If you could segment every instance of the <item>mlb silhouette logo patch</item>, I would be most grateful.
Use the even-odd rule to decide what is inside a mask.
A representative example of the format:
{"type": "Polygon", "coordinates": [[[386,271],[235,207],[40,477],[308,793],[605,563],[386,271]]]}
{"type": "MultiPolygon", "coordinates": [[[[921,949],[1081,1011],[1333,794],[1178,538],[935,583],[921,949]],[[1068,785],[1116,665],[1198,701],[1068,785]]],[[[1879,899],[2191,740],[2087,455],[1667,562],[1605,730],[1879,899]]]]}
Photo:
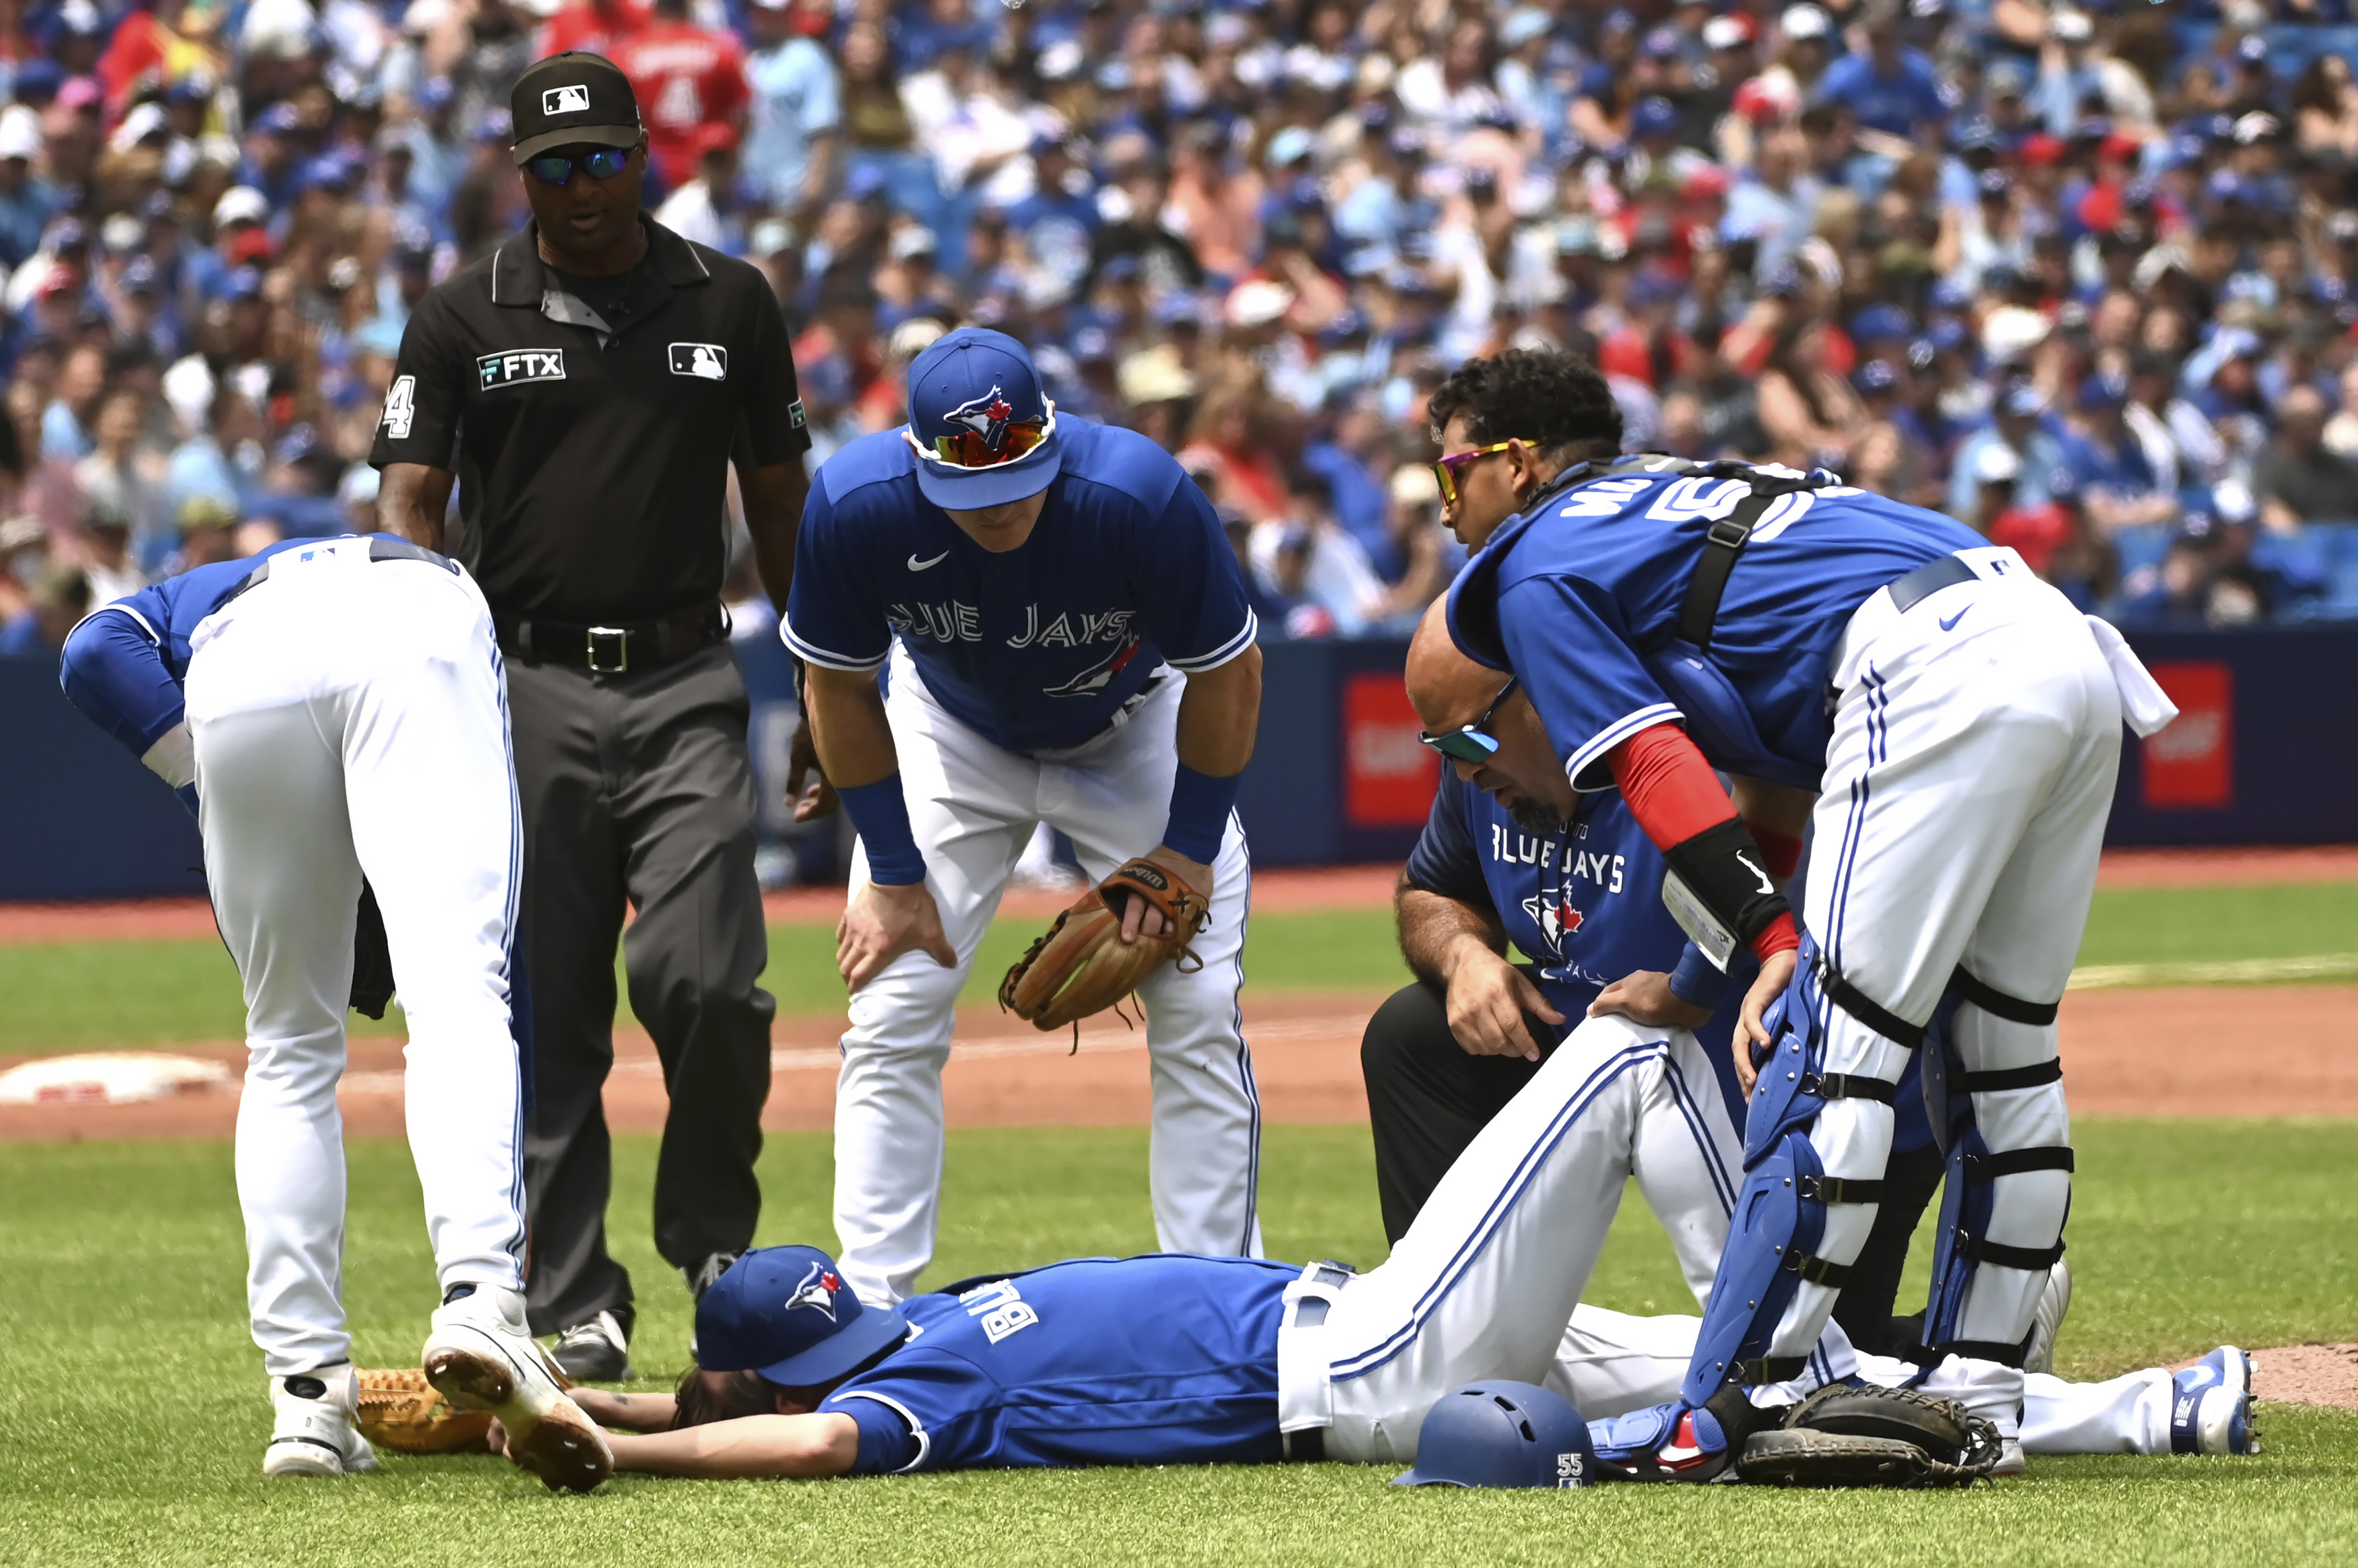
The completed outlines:
{"type": "Polygon", "coordinates": [[[583,85],[567,85],[546,90],[543,94],[543,114],[548,115],[574,113],[587,113],[590,107],[589,89],[583,85]]]}
{"type": "Polygon", "coordinates": [[[675,342],[668,346],[669,368],[672,373],[715,381],[726,380],[728,357],[725,347],[712,344],[675,342]]]}

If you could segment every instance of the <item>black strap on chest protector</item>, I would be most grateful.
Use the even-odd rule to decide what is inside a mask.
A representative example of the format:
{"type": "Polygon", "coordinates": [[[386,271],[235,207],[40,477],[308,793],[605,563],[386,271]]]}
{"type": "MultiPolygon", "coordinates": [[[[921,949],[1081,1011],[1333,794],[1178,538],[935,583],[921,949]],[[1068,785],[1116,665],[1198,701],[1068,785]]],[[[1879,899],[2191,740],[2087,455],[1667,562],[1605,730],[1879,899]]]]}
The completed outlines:
{"type": "Polygon", "coordinates": [[[1784,477],[1764,473],[1741,464],[1704,464],[1698,471],[1750,481],[1752,490],[1726,517],[1712,522],[1707,528],[1703,552],[1690,582],[1679,622],[1679,635],[1700,651],[1708,649],[1720,603],[1736,563],[1755,528],[1774,503],[1786,495],[1823,487],[1829,481],[1814,476],[1784,477]]]}

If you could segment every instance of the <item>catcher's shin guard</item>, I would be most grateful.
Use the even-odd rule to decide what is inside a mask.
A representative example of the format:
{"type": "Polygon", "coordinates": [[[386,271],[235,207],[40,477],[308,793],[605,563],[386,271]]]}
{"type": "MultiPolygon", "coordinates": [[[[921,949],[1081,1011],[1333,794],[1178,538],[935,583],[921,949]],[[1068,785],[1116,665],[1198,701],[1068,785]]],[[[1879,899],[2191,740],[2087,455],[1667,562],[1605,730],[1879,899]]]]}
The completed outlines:
{"type": "Polygon", "coordinates": [[[2060,1060],[2052,1053],[2054,1006],[2028,1003],[1996,991],[1961,970],[1945,1011],[1957,1041],[1972,1040],[1981,1055],[2021,1056],[2045,1048],[2045,1059],[2024,1067],[1964,1072],[1953,1044],[1942,1054],[1949,1163],[1920,1362],[1930,1368],[1950,1354],[2020,1368],[2029,1337],[2041,1279],[2061,1257],[2074,1153],[2061,1139],[2068,1127],[2060,1060]],[[2003,1302],[1973,1303],[1974,1282],[1984,1266],[2022,1271],[2003,1302]]]}
{"type": "Polygon", "coordinates": [[[1746,1178],[1681,1399],[1698,1407],[1727,1383],[1758,1384],[1789,1381],[1805,1371],[1808,1356],[1770,1357],[1774,1332],[1803,1281],[1840,1290],[1850,1266],[1818,1256],[1831,1204],[1875,1206],[1882,1196],[1881,1179],[1829,1178],[1812,1135],[1829,1101],[1861,1098],[1890,1105],[1897,1087],[1885,1079],[1826,1073],[1824,1022],[1834,1002],[1826,992],[1828,977],[1813,941],[1805,935],[1793,982],[1768,1011],[1773,1044],[1762,1060],[1747,1121],[1746,1178]]]}

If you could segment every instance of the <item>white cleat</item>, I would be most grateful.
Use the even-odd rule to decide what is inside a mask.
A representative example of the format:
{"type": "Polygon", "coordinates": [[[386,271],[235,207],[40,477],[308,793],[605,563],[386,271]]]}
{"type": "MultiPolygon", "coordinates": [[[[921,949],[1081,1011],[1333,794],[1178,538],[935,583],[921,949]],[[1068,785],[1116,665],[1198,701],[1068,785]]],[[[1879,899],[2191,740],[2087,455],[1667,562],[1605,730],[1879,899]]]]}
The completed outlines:
{"type": "Polygon", "coordinates": [[[2069,1258],[2060,1260],[2051,1267],[2036,1305],[2034,1324],[2022,1368],[2028,1373],[2052,1374],[2055,1350],[2061,1325],[2069,1309],[2073,1283],[2069,1258]]]}
{"type": "Polygon", "coordinates": [[[1991,1472],[1994,1477],[2010,1477],[2023,1476],[2027,1470],[2027,1460],[2024,1448],[2018,1439],[2007,1438],[2003,1440],[1999,1460],[1991,1472]]]}
{"type": "Polygon", "coordinates": [[[455,1408],[491,1411],[504,1429],[510,1456],[553,1489],[591,1490],[611,1476],[614,1460],[604,1433],[567,1396],[526,1325],[522,1295],[514,1291],[484,1284],[438,1309],[421,1357],[427,1378],[455,1408]]]}
{"type": "Polygon", "coordinates": [[[356,1429],[356,1374],[349,1362],[307,1373],[271,1379],[271,1396],[275,1416],[273,1433],[262,1465],[265,1476],[337,1476],[376,1470],[375,1451],[356,1429]]]}

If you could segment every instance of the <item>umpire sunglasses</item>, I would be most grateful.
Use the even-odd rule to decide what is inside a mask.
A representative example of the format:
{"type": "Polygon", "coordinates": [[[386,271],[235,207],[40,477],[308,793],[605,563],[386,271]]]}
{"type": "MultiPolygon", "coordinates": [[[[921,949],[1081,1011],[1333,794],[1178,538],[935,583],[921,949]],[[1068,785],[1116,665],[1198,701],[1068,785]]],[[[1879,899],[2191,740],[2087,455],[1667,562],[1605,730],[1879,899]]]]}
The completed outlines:
{"type": "Polygon", "coordinates": [[[1477,765],[1486,765],[1499,749],[1499,741],[1489,732],[1497,710],[1517,687],[1519,677],[1510,677],[1494,698],[1488,708],[1474,722],[1455,730],[1440,732],[1420,732],[1420,741],[1444,757],[1477,765]]]}
{"type": "Polygon", "coordinates": [[[549,152],[527,159],[525,167],[543,183],[560,189],[568,185],[577,167],[600,182],[614,178],[626,168],[632,149],[602,147],[577,153],[549,152]]]}

